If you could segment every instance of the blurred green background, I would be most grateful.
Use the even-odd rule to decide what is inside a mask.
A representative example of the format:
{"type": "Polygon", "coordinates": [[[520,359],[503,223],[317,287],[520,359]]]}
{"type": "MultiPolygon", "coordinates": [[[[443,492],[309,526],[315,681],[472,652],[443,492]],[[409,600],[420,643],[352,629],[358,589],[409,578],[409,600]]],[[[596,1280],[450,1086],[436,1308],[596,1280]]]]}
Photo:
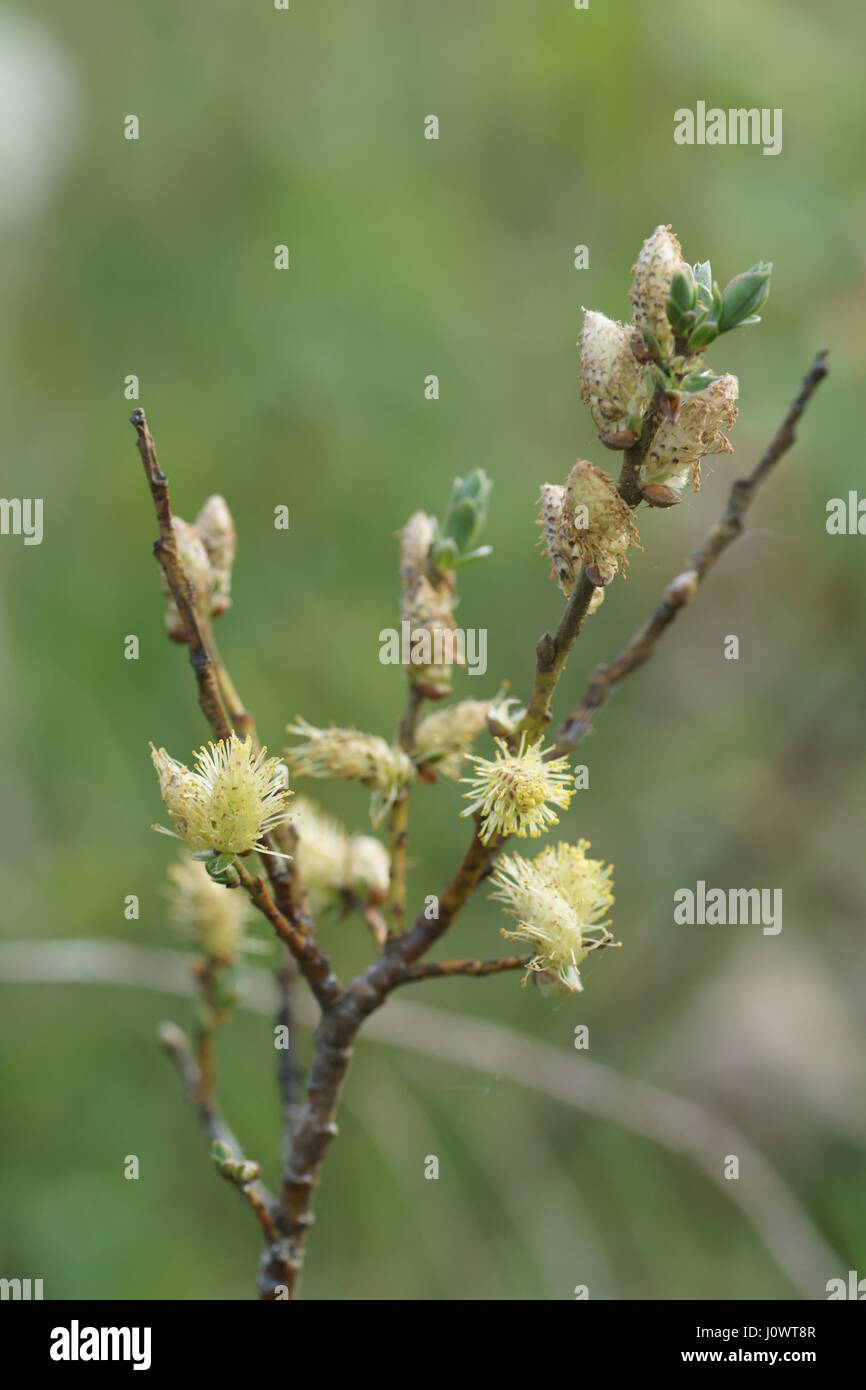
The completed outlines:
{"type": "MultiPolygon", "coordinates": [[[[442,510],[454,474],[482,465],[496,481],[487,533],[496,555],[463,575],[460,624],[489,629],[488,678],[458,677],[458,695],[527,694],[536,640],[562,605],[535,546],[538,485],[563,479],[578,455],[615,470],[577,396],[581,305],[627,318],[629,271],[645,235],[671,221],[690,261],[710,257],[719,282],[763,257],[776,263],[764,324],[726,337],[708,360],[741,378],[735,457],[709,461],[700,495],[671,513],[640,513],[644,550],[581,637],[559,694],[558,715],[577,699],[594,663],[617,652],[722,507],[729,483],[768,441],[818,346],[832,348],[832,375],[809,410],[799,443],[753,509],[748,533],[724,558],[653,662],[618,692],[580,753],[591,775],[560,827],[615,863],[615,926],[624,949],[588,965],[582,997],[551,1003],[515,978],[431,982],[411,997],[458,1013],[497,1020],[570,1054],[575,1023],[589,1024],[591,1058],[700,1102],[741,1129],[778,1170],[839,1258],[817,1281],[866,1265],[864,1181],[863,538],[826,535],[825,502],[863,485],[865,12],[858,3],[601,3],[577,13],[569,1],[294,0],[287,14],[259,4],[31,0],[0,6],[2,493],[45,498],[44,544],[2,537],[2,939],[83,938],[175,948],[159,887],[175,851],[148,827],[162,812],[146,746],[151,738],[182,758],[206,736],[184,652],[164,641],[152,515],[122,388],[135,372],[177,512],[191,520],[210,491],[227,495],[241,535],[232,609],[217,632],[234,677],[273,750],[295,714],[391,734],[404,701],[400,674],[378,664],[378,631],[398,621],[395,531],[412,509],[442,510]],[[671,896],[696,882],[784,889],[784,929],[674,927],[671,896]],[[707,105],[784,108],[784,152],[673,145],[673,109],[707,105]],[[274,244],[290,246],[291,270],[273,270],[274,244]],[[141,660],[123,660],[124,636],[140,636],[141,660]],[[141,920],[123,920],[128,893],[141,895],[141,920]],[[441,400],[424,400],[426,374],[440,376],[441,400]],[[728,633],[740,636],[739,662],[721,656],[728,633]],[[288,533],[271,525],[278,503],[292,511],[288,533]],[[572,268],[576,243],[590,247],[590,269],[572,268]],[[122,138],[128,113],[140,117],[139,142],[122,138]],[[441,119],[439,142],[422,138],[429,113],[441,119]]],[[[790,1297],[797,1291],[734,1205],[685,1158],[493,1076],[360,1041],[320,1196],[303,1290],[308,1297],[569,1298],[579,1282],[595,1297],[790,1297]],[[422,1178],[428,1153],[440,1156],[439,1182],[422,1178]]],[[[43,1277],[46,1297],[252,1297],[259,1250],[256,1222],[212,1171],[201,1134],[154,1039],[161,1018],[189,1022],[190,1005],[143,990],[0,984],[0,1275],[43,1277]],[[123,1180],[128,1153],[140,1155],[141,1180],[123,1180]]],[[[279,1143],[270,1020],[242,1013],[220,1042],[224,1105],[232,1124],[275,1182],[279,1143]]],[[[440,889],[467,841],[457,787],[440,782],[414,799],[410,908],[440,889]]],[[[495,955],[501,916],[481,893],[438,953],[495,955]]],[[[368,958],[365,929],[354,920],[321,925],[341,974],[368,958]]],[[[362,788],[304,784],[355,830],[368,825],[362,788]]]]}

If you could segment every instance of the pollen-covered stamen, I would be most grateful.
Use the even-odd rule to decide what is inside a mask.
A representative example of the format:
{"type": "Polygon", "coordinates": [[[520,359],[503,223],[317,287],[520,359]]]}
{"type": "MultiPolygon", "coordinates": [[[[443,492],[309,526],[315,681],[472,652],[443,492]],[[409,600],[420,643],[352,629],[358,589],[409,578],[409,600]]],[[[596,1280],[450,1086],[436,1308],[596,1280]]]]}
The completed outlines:
{"type": "Polygon", "coordinates": [[[287,749],[286,756],[296,775],[314,778],[339,778],[358,781],[371,789],[371,818],[374,826],[378,825],[393,804],[401,788],[414,778],[415,770],[412,761],[401,748],[389,744],[381,737],[338,727],[318,728],[299,718],[296,723],[287,726],[287,731],[306,740],[287,749]]]}
{"type": "Polygon", "coordinates": [[[266,748],[255,752],[250,738],[241,741],[233,731],[230,738],[201,748],[196,755],[196,765],[192,771],[168,756],[164,749],[152,749],[152,757],[159,779],[164,803],[179,834],[195,851],[210,849],[220,853],[243,854],[251,849],[264,850],[263,835],[285,821],[289,795],[285,766],[276,758],[268,758],[266,748]]]}
{"type": "Polygon", "coordinates": [[[493,875],[494,897],[505,904],[505,910],[519,923],[514,930],[503,929],[503,936],[529,942],[535,951],[528,969],[558,988],[570,991],[582,990],[579,966],[590,952],[614,944],[605,915],[614,901],[611,889],[612,866],[587,858],[588,842],[581,840],[576,846],[561,844],[546,849],[531,862],[518,855],[503,857],[493,875]]]}
{"type": "Polygon", "coordinates": [[[541,739],[528,747],[523,734],[517,754],[512,753],[503,739],[496,738],[497,749],[494,761],[467,754],[476,767],[475,776],[461,779],[472,789],[464,795],[472,801],[460,814],[465,817],[480,811],[482,818],[480,837],[486,844],[493,836],[514,834],[536,838],[559,820],[548,801],[561,808],[567,808],[573,795],[567,758],[543,761],[541,739]]]}

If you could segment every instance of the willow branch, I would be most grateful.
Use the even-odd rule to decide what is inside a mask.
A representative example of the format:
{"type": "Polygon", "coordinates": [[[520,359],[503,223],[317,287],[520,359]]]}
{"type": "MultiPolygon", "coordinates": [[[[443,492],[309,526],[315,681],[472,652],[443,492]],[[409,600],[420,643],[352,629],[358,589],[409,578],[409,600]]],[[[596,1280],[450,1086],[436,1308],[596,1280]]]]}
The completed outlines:
{"type": "MultiPolygon", "coordinates": [[[[154,548],[176,606],[182,618],[199,691],[199,702],[217,739],[229,738],[233,726],[242,737],[249,736],[255,749],[261,747],[253,716],[245,707],[218,650],[209,617],[198,615],[193,587],[187,575],[179,553],[173,521],[167,477],[159,466],[154,444],[143,409],[137,408],[130,416],[155,508],[161,536],[154,548]]],[[[327,958],[318,946],[313,919],[303,886],[290,858],[296,842],[296,834],[289,824],[276,827],[265,839],[269,849],[279,848],[280,854],[261,857],[277,899],[279,927],[264,906],[264,897],[253,897],[254,901],[281,934],[284,929],[289,939],[283,937],[302,969],[320,1003],[340,989],[327,958]]],[[[212,1085],[213,1039],[202,1033],[199,1039],[202,1086],[212,1085]]],[[[289,1069],[294,1069],[294,1062],[286,1062],[282,1082],[284,1089],[284,1112],[289,1118],[295,1103],[289,1069]]]]}
{"type": "MultiPolygon", "coordinates": [[[[651,1140],[678,1157],[684,1154],[744,1216],[781,1271],[804,1298],[823,1296],[827,1271],[841,1266],[841,1257],[831,1249],[784,1180],[744,1134],[700,1104],[580,1055],[579,1065],[559,1047],[530,1038],[510,1028],[413,1001],[398,999],[371,1021],[365,1034],[371,1041],[495,1077],[507,1076],[512,1084],[651,1140]],[[749,1181],[726,1181],[717,1155],[737,1152],[749,1181]]],[[[150,990],[171,996],[190,997],[195,991],[184,956],[174,950],[136,946],[118,942],[61,939],[0,942],[0,981],[15,984],[80,984],[150,990]]],[[[273,985],[269,972],[253,970],[239,1007],[269,1017],[273,1012],[273,985]]],[[[309,1000],[299,1000],[299,1021],[310,1027],[316,1020],[309,1000]]]]}
{"type": "Polygon", "coordinates": [[[453,877],[438,898],[438,917],[429,920],[423,911],[418,915],[411,929],[399,942],[395,955],[402,966],[412,963],[426,953],[450,927],[458,914],[483,879],[490,871],[494,859],[504,841],[502,836],[486,844],[480,838],[478,824],[463,860],[453,877]]]}
{"type": "Polygon", "coordinates": [[[216,1085],[216,1042],[218,1029],[224,1018],[224,1012],[220,1006],[217,985],[219,966],[210,958],[197,958],[193,970],[199,989],[201,1000],[200,1017],[195,1029],[195,1057],[198,1070],[198,1087],[201,1104],[206,1105],[214,1099],[216,1085]]]}
{"type": "Polygon", "coordinates": [[[293,1001],[293,988],[297,977],[297,973],[293,958],[286,947],[282,952],[282,960],[279,967],[275,972],[279,1000],[276,1018],[277,1026],[286,1028],[288,1047],[278,1050],[277,1079],[283,1114],[283,1127],[284,1157],[288,1157],[292,1131],[297,1118],[302,1090],[302,1074],[295,1055],[295,1027],[293,1001]]]}
{"type": "Polygon", "coordinates": [[[727,548],[744,531],[745,517],[757,490],[770,475],[778,462],[795,442],[797,426],[816,389],[829,373],[826,350],[821,350],[816,356],[780,427],[750,474],[734,482],[723,515],[711,528],[702,544],[690,557],[689,567],[669,584],[655,610],[612,662],[599,664],[593,672],[582,700],[556,730],[556,752],[561,755],[572,751],[587,733],[595,716],[618,685],[653,656],[658,641],[682,609],[690,602],[706,574],[727,548]]]}
{"type": "Polygon", "coordinates": [[[657,387],[650,407],[643,421],[640,439],[630,448],[625,450],[617,485],[617,489],[623,500],[634,510],[641,503],[640,471],[662,419],[661,408],[662,390],[657,387]]]}
{"type": "MultiPolygon", "coordinates": [[[[177,1070],[187,1098],[195,1110],[209,1141],[224,1143],[231,1151],[234,1159],[242,1161],[244,1154],[237,1138],[222,1117],[213,1098],[203,1080],[200,1068],[194,1057],[187,1037],[179,1027],[172,1023],[163,1023],[159,1030],[159,1042],[177,1070]]],[[[259,1180],[243,1184],[226,1177],[252,1207],[269,1242],[274,1243],[280,1238],[274,1222],[276,1199],[259,1180]]]]}
{"type": "Polygon", "coordinates": [[[159,466],[153,441],[143,409],[137,407],[129,418],[137,434],[137,444],[154,504],[160,533],[159,539],[154,543],[154,553],[184,625],[190,660],[196,677],[200,705],[217,739],[229,738],[231,727],[197,611],[194,590],[181,560],[172,518],[168,480],[159,466]]]}
{"type": "Polygon", "coordinates": [[[254,716],[246,708],[232,680],[221,655],[215,639],[211,620],[202,617],[199,621],[200,631],[212,661],[221,697],[228,713],[232,725],[241,739],[249,736],[256,752],[260,747],[254,716]]]}
{"type": "MultiPolygon", "coordinates": [[[[385,914],[390,936],[400,936],[405,928],[410,784],[406,783],[399,791],[389,816],[388,827],[390,858],[389,886],[385,904],[385,914]]],[[[398,744],[405,752],[410,753],[414,745],[419,711],[424,698],[416,684],[409,683],[406,709],[398,730],[398,744]]]]}
{"type": "MultiPolygon", "coordinates": [[[[512,736],[511,743],[516,745],[524,733],[528,744],[536,741],[552,719],[552,699],[572,648],[583,627],[596,586],[587,575],[585,568],[581,568],[574,588],[568,600],[555,635],[545,632],[536,644],[536,668],[533,688],[524,718],[512,736]]],[[[618,483],[618,491],[625,502],[634,510],[640,503],[639,472],[661,421],[660,401],[661,391],[657,388],[653,402],[644,420],[640,440],[625,452],[618,483]]]]}
{"type": "MultiPolygon", "coordinates": [[[[183,621],[192,665],[196,675],[200,704],[218,740],[228,738],[234,728],[243,736],[249,735],[255,748],[260,747],[253,717],[245,708],[217,649],[209,617],[198,614],[194,589],[185,570],[177,545],[167,477],[159,466],[154,443],[143,409],[137,408],[129,418],[137,433],[137,444],[153,499],[161,536],[154,546],[154,553],[163,571],[170,592],[183,621]]],[[[292,896],[292,873],[277,862],[265,865],[278,897],[287,903],[292,896]]],[[[291,827],[277,827],[272,837],[284,853],[289,853],[294,844],[291,827]]]]}
{"type": "Polygon", "coordinates": [[[388,818],[387,826],[390,863],[389,883],[385,906],[388,938],[401,935],[405,926],[406,907],[409,812],[409,788],[406,784],[399,791],[388,818]]]}
{"type": "Polygon", "coordinates": [[[457,959],[434,962],[417,962],[406,966],[396,983],[400,985],[406,983],[438,978],[458,976],[485,977],[519,969],[527,969],[532,956],[528,955],[503,957],[484,960],[474,959],[457,959]]]}
{"type": "Polygon", "coordinates": [[[236,857],[233,862],[242,884],[253,903],[271,924],[277,935],[288,948],[320,1005],[325,1009],[341,997],[342,988],[315,936],[307,933],[295,922],[282,913],[268,892],[262,875],[253,876],[246,868],[242,860],[236,857]]]}

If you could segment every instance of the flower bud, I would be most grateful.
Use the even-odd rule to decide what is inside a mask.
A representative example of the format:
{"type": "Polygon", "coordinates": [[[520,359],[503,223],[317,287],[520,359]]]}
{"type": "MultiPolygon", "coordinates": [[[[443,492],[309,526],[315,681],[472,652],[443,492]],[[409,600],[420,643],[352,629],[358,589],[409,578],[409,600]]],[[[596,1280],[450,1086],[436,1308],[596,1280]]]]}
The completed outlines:
{"type": "Polygon", "coordinates": [[[419,510],[411,516],[405,525],[397,534],[400,541],[400,557],[401,577],[405,585],[427,571],[435,535],[434,520],[427,514],[419,510]]]}
{"type": "MultiPolygon", "coordinates": [[[[410,623],[410,645],[423,654],[428,648],[432,659],[424,664],[414,661],[406,667],[406,676],[429,700],[446,697],[451,691],[452,667],[459,653],[451,635],[456,629],[452,608],[456,594],[454,574],[437,571],[433,554],[438,524],[425,513],[416,511],[400,532],[400,566],[402,586],[402,619],[410,623]],[[437,650],[444,659],[437,663],[433,658],[437,650]]],[[[455,564],[457,543],[451,541],[455,551],[455,564]]]]}
{"type": "Polygon", "coordinates": [[[658,350],[662,361],[668,360],[674,350],[674,336],[667,316],[667,304],[674,277],[679,272],[687,275],[688,269],[682,257],[680,244],[668,226],[659,226],[645,242],[633,270],[634,274],[630,293],[634,321],[639,330],[648,332],[658,345],[658,350]]]}
{"type": "Polygon", "coordinates": [[[566,500],[564,506],[569,525],[573,526],[577,554],[591,581],[597,585],[606,585],[619,573],[624,575],[627,568],[627,552],[634,545],[639,545],[639,534],[630,508],[620,495],[609,477],[589,462],[580,459],[569,474],[566,485],[566,500]]]}
{"type": "Polygon", "coordinates": [[[668,506],[679,500],[690,481],[697,491],[700,485],[700,462],[709,454],[734,452],[726,434],[733,426],[737,417],[738,382],[736,377],[727,374],[716,379],[702,391],[684,396],[677,420],[662,419],[640,472],[642,495],[651,506],[668,506]]]}
{"type": "Polygon", "coordinates": [[[380,899],[387,894],[390,877],[390,858],[384,846],[372,836],[360,835],[349,837],[342,825],[335,819],[323,812],[315,802],[306,798],[298,798],[293,807],[293,824],[297,832],[296,860],[303,883],[315,912],[337,905],[345,891],[365,891],[380,899]]]}
{"type": "Polygon", "coordinates": [[[564,594],[569,597],[575,586],[580,563],[575,532],[566,509],[566,489],[562,486],[545,483],[541,488],[539,505],[540,513],[538,524],[542,529],[542,535],[539,542],[551,565],[551,577],[555,579],[564,594]]]}
{"type": "Polygon", "coordinates": [[[292,823],[297,837],[294,854],[302,882],[308,893],[312,909],[317,913],[337,902],[341,891],[346,884],[346,868],[349,851],[349,837],[340,822],[324,813],[316,803],[305,797],[297,797],[292,807],[292,823]]]}
{"type": "Polygon", "coordinates": [[[492,728],[499,737],[507,737],[516,726],[516,714],[508,708],[517,702],[512,699],[504,699],[501,691],[494,700],[464,700],[428,715],[419,722],[415,736],[414,757],[419,764],[432,763],[437,774],[456,780],[461,774],[463,760],[471,745],[480,734],[492,728]]]}
{"type": "Polygon", "coordinates": [[[348,870],[348,885],[357,891],[365,890],[375,898],[381,901],[387,896],[390,880],[390,857],[384,845],[376,837],[365,835],[356,835],[351,838],[349,849],[348,870]]]}
{"type": "Polygon", "coordinates": [[[237,536],[233,520],[226,501],[222,496],[216,494],[209,497],[196,518],[195,527],[207,553],[215,581],[215,588],[211,603],[212,617],[220,616],[231,604],[230,596],[232,571],[237,549],[237,536]]]}
{"type": "Polygon", "coordinates": [[[681,495],[670,487],[660,484],[646,484],[641,490],[641,497],[648,506],[655,508],[668,508],[682,501],[681,495]]]}
{"type": "MultiPolygon", "coordinates": [[[[173,523],[179,557],[193,589],[197,610],[201,616],[206,618],[210,615],[211,603],[215,580],[208,554],[196,529],[181,518],[176,516],[173,523]]],[[[166,630],[173,641],[187,641],[184,623],[176,606],[164,573],[160,570],[163,592],[167,600],[165,619],[166,630]]]]}
{"type": "Polygon", "coordinates": [[[465,659],[452,636],[457,626],[451,610],[455,592],[447,581],[434,586],[425,576],[421,576],[404,595],[402,618],[409,623],[410,650],[421,655],[421,661],[414,660],[405,668],[408,680],[418,688],[427,699],[442,699],[450,693],[454,665],[465,665],[465,659]],[[429,651],[430,660],[425,659],[429,651]]]}
{"type": "Polygon", "coordinates": [[[194,773],[183,764],[171,757],[163,748],[157,749],[151,744],[152,761],[158,777],[161,797],[171,820],[181,838],[185,840],[194,851],[211,848],[206,821],[206,808],[199,783],[194,773]]]}
{"type": "Polygon", "coordinates": [[[699,583],[699,575],[693,568],[682,572],[671,581],[665,592],[665,600],[670,604],[676,607],[680,607],[691,601],[695,594],[699,583]]]}
{"type": "Polygon", "coordinates": [[[296,723],[287,726],[287,731],[307,741],[287,749],[286,759],[298,775],[321,779],[336,778],[358,781],[372,789],[371,812],[374,826],[378,824],[393,804],[400,789],[414,777],[414,767],[407,754],[399,747],[390,745],[381,737],[343,728],[316,728],[300,718],[296,723]]]}
{"type": "Polygon", "coordinates": [[[639,437],[641,421],[652,397],[652,385],[648,381],[646,372],[634,357],[635,329],[618,323],[595,311],[584,310],[584,323],[580,339],[581,367],[581,399],[589,408],[603,443],[614,448],[627,448],[639,437]]]}

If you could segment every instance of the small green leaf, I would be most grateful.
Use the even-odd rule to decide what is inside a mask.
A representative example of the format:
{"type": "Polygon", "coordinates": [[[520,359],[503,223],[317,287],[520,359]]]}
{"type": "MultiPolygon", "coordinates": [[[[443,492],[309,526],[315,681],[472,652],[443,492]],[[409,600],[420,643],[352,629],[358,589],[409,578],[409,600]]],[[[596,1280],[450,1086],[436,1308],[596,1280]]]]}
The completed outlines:
{"type": "Polygon", "coordinates": [[[461,555],[457,562],[457,569],[463,568],[476,561],[486,558],[493,553],[493,547],[490,545],[484,545],[461,555]]]}
{"type": "Polygon", "coordinates": [[[718,326],[711,318],[707,317],[699,323],[689,338],[689,347],[694,350],[707,346],[715,340],[719,334],[718,326]]]}
{"type": "Polygon", "coordinates": [[[701,287],[711,293],[712,287],[712,274],[710,260],[700,263],[696,263],[693,267],[693,272],[699,295],[701,287]]]}
{"type": "Polygon", "coordinates": [[[669,299],[678,306],[681,312],[687,312],[695,307],[697,300],[697,288],[691,269],[687,267],[683,270],[679,270],[673,275],[669,291],[669,299]]]}
{"type": "Polygon", "coordinates": [[[690,394],[695,394],[705,389],[719,378],[711,372],[705,372],[697,374],[693,374],[685,378],[681,384],[681,389],[690,394]]]}
{"type": "Polygon", "coordinates": [[[454,570],[457,565],[459,554],[456,542],[450,538],[445,538],[434,542],[433,549],[433,560],[437,568],[444,573],[454,570]]]}
{"type": "Polygon", "coordinates": [[[748,320],[753,320],[769,296],[772,264],[760,262],[747,271],[733,278],[725,288],[721,310],[719,316],[720,332],[727,332],[748,320]]]}
{"type": "Polygon", "coordinates": [[[456,544],[458,551],[463,551],[471,545],[481,524],[477,502],[471,498],[464,498],[452,508],[447,519],[447,527],[446,536],[456,544]]]}

